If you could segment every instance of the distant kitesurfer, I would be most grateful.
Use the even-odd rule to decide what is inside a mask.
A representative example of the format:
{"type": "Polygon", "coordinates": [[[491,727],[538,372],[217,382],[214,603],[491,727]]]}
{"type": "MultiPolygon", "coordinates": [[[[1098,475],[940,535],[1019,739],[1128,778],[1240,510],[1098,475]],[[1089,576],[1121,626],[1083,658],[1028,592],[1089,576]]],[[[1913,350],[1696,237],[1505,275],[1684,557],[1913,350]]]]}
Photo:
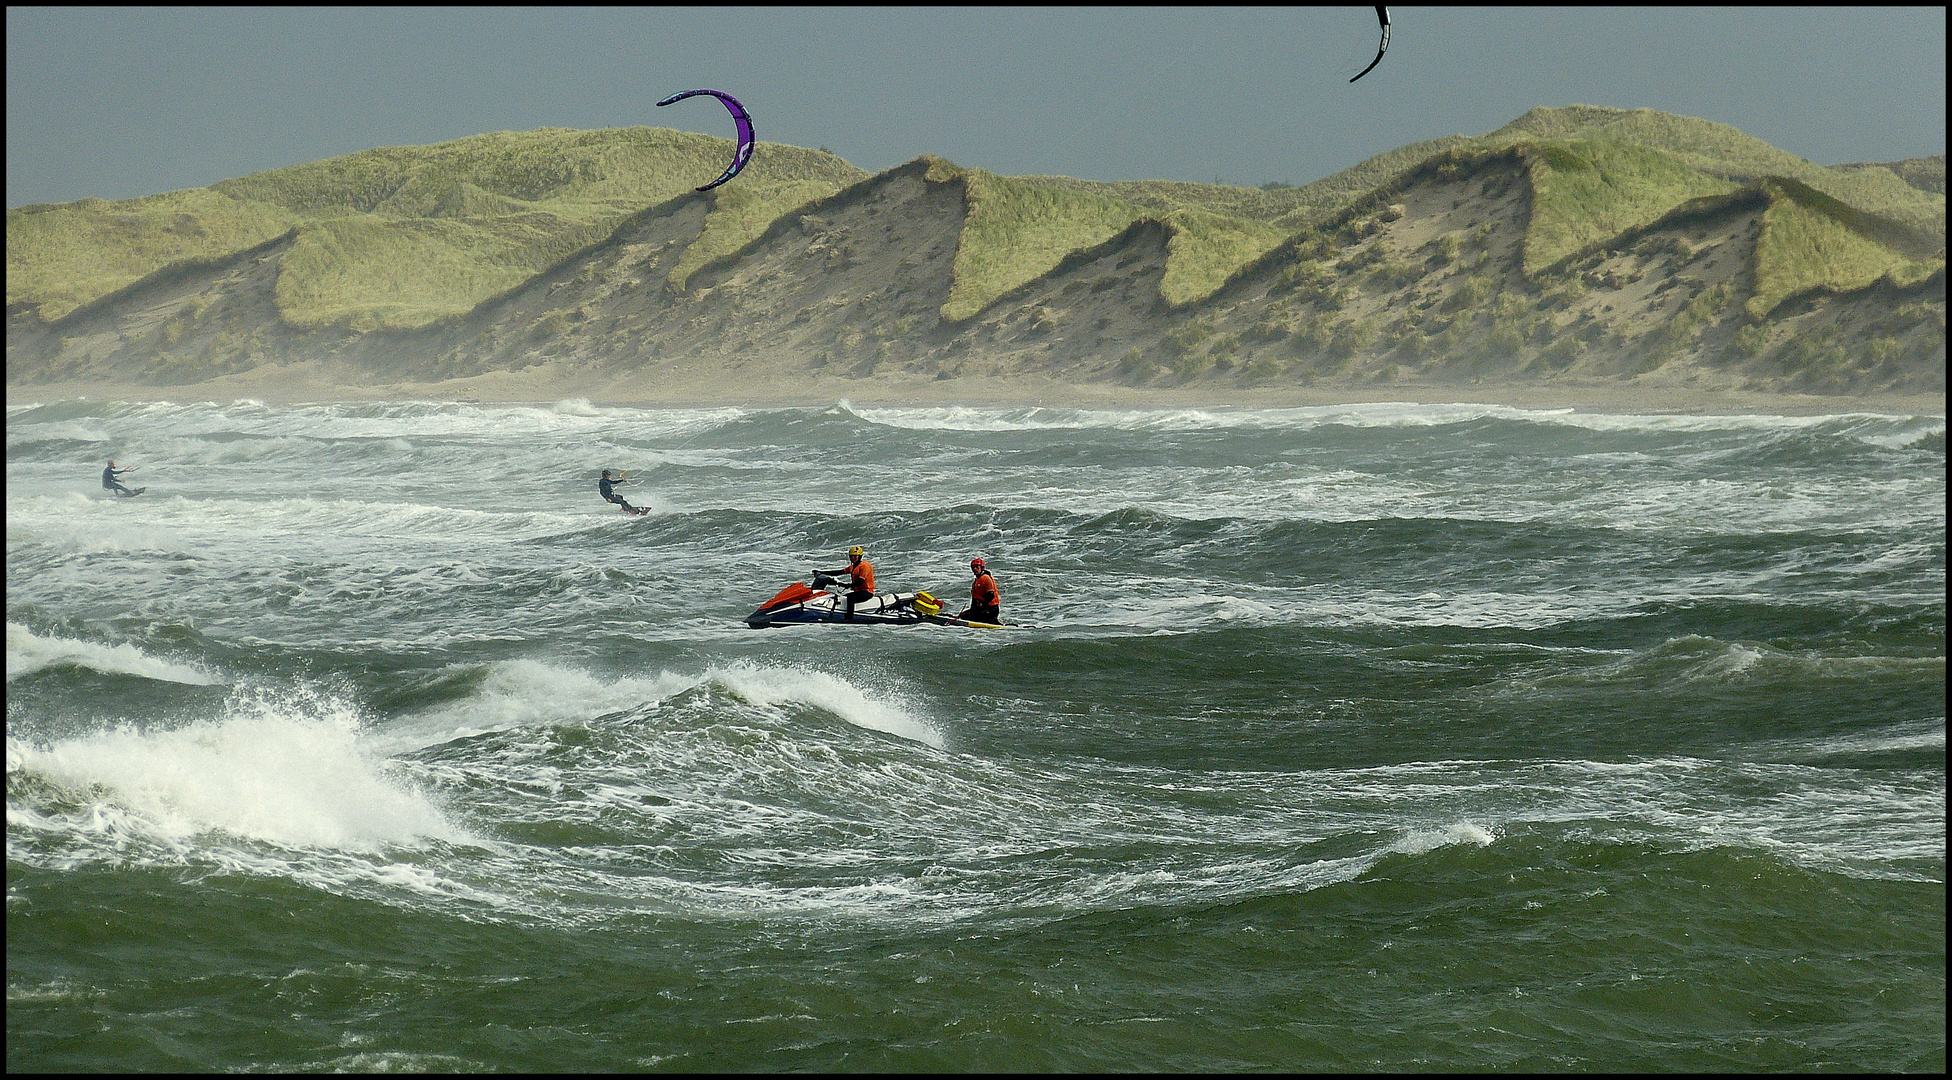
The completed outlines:
{"type": "Polygon", "coordinates": [[[117,476],[133,470],[138,467],[132,466],[117,470],[115,461],[110,458],[102,475],[102,487],[121,497],[128,497],[137,494],[119,482],[117,476]]]}
{"type": "Polygon", "coordinates": [[[875,596],[874,571],[873,565],[864,558],[864,549],[857,545],[848,549],[849,566],[838,570],[818,572],[837,578],[845,574],[850,580],[850,591],[845,597],[846,610],[845,619],[852,621],[854,608],[857,602],[871,599],[875,596]]]}
{"type": "Polygon", "coordinates": [[[973,558],[970,565],[973,576],[970,606],[955,617],[960,620],[1000,624],[1000,594],[995,580],[988,570],[984,558],[973,558]]]}
{"type": "Polygon", "coordinates": [[[605,469],[599,482],[599,492],[605,500],[619,505],[623,512],[638,515],[646,513],[648,509],[634,507],[614,491],[614,485],[626,482],[622,477],[613,478],[611,470],[605,469]]]}

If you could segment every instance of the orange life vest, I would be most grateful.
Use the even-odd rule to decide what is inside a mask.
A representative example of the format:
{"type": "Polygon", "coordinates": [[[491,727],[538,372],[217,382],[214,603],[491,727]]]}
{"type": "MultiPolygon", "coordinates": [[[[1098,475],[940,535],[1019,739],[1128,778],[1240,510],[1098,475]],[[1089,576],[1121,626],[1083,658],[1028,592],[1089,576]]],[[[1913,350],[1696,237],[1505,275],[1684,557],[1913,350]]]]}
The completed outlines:
{"type": "Polygon", "coordinates": [[[848,569],[851,579],[853,590],[871,593],[875,592],[874,579],[874,570],[872,564],[864,558],[856,562],[852,563],[848,569]]]}
{"type": "Polygon", "coordinates": [[[1000,594],[994,579],[989,573],[985,572],[975,577],[972,584],[971,600],[973,605],[982,606],[995,606],[1000,604],[1000,594]]]}

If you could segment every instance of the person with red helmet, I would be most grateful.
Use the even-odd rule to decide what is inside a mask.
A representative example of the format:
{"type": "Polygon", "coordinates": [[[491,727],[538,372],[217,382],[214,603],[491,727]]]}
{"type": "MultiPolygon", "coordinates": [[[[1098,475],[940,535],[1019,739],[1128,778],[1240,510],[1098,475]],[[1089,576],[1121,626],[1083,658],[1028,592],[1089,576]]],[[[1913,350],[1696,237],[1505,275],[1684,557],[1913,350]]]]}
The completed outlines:
{"type": "Polygon", "coordinates": [[[970,568],[974,576],[970,606],[955,617],[960,620],[1000,624],[1000,594],[996,581],[988,570],[984,559],[978,557],[971,560],[970,568]]]}

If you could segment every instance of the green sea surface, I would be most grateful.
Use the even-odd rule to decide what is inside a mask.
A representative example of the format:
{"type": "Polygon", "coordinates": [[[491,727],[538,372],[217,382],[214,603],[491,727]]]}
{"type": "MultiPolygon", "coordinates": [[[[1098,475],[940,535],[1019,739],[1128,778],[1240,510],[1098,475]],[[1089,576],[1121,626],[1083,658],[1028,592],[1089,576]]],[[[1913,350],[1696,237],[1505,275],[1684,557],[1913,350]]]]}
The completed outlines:
{"type": "Polygon", "coordinates": [[[1945,1063],[1945,424],[1942,416],[1694,417],[1386,404],[1291,410],[807,409],[658,410],[437,403],[294,406],[58,401],[7,408],[7,1065],[10,1070],[688,1071],[1943,1070],[1945,1063]],[[748,611],[863,544],[882,588],[962,597],[974,555],[996,570],[1009,629],[816,625],[748,630],[748,611]],[[96,479],[107,458],[140,465],[141,498],[112,500],[96,479]],[[596,497],[600,469],[632,469],[633,517],[596,497]]]}

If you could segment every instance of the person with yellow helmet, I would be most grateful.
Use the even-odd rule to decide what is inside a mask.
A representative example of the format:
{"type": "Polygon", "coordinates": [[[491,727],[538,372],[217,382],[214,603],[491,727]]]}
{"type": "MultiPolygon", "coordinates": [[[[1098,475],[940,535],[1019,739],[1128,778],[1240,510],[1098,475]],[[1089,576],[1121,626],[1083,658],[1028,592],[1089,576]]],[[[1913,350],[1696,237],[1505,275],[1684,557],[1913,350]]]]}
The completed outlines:
{"type": "Polygon", "coordinates": [[[838,578],[845,574],[849,579],[851,589],[845,597],[846,609],[845,618],[851,622],[856,602],[872,599],[875,595],[874,569],[872,564],[864,558],[864,550],[859,544],[848,549],[849,566],[836,570],[818,572],[838,578]]]}

